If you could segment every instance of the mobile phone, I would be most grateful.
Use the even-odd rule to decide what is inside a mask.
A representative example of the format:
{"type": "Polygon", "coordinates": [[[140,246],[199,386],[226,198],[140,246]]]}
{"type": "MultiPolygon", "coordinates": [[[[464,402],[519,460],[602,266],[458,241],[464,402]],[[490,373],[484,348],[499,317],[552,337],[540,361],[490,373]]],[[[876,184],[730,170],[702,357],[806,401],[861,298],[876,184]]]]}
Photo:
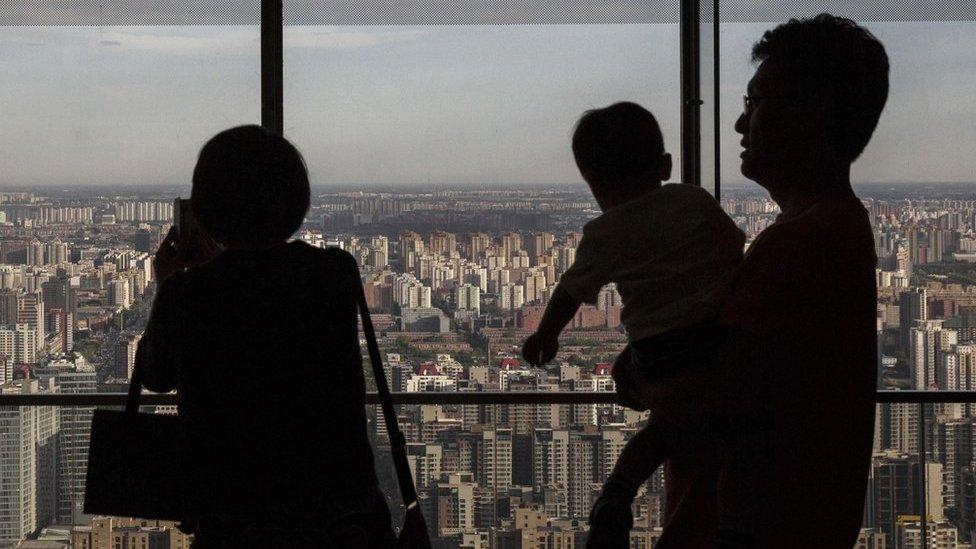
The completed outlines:
{"type": "Polygon", "coordinates": [[[191,210],[191,200],[177,197],[174,202],[174,225],[177,231],[177,242],[176,247],[181,256],[185,259],[192,262],[199,262],[207,260],[213,254],[214,246],[211,239],[196,222],[191,210]]]}

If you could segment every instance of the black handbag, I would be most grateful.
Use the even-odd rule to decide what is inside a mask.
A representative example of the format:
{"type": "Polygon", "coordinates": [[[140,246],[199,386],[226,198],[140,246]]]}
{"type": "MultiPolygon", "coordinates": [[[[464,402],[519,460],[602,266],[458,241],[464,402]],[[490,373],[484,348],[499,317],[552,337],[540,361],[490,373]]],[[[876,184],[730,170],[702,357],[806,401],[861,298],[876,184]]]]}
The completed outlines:
{"type": "Polygon", "coordinates": [[[92,420],[84,502],[84,513],[92,514],[178,521],[186,519],[182,468],[183,430],[178,417],[174,415],[139,413],[142,375],[137,364],[130,382],[125,411],[95,409],[92,420]]]}
{"type": "Polygon", "coordinates": [[[360,316],[383,414],[390,442],[392,459],[396,470],[399,487],[406,511],[402,527],[398,539],[398,546],[413,549],[429,549],[431,545],[427,525],[420,508],[412,476],[407,459],[404,436],[399,428],[389,389],[382,366],[382,361],[367,304],[364,289],[357,271],[353,280],[360,316]]]}

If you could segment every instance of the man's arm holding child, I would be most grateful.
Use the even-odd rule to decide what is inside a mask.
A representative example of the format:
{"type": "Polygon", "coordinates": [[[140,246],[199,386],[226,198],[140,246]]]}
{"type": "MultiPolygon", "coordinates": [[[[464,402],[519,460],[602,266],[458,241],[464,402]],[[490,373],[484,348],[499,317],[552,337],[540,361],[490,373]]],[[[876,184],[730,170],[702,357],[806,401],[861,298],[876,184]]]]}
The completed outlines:
{"type": "Polygon", "coordinates": [[[523,358],[533,366],[540,366],[553,360],[558,352],[558,336],[566,325],[573,319],[582,302],[577,300],[560,285],[556,285],[536,332],[527,338],[522,349],[523,358]]]}

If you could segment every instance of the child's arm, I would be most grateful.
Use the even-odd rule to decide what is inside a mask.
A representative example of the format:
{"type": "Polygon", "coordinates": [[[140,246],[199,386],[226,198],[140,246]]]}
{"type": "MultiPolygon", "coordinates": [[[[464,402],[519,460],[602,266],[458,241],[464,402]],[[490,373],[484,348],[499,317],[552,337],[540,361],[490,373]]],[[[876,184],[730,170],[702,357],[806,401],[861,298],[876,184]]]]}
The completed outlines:
{"type": "Polygon", "coordinates": [[[554,359],[558,350],[558,337],[561,331],[575,315],[581,303],[571,296],[561,285],[557,285],[549,301],[539,326],[534,334],[528,337],[523,345],[522,353],[525,360],[536,367],[547,363],[554,359]]]}

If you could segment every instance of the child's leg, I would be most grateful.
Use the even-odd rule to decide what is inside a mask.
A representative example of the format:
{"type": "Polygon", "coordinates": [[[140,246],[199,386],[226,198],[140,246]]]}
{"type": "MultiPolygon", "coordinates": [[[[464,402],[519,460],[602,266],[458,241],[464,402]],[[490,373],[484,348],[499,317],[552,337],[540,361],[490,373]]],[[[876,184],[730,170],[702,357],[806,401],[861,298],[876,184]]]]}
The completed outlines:
{"type": "Polygon", "coordinates": [[[618,395],[618,403],[622,406],[633,409],[637,411],[645,411],[649,408],[637,399],[637,387],[640,380],[635,370],[634,360],[631,346],[627,345],[615,360],[611,373],[615,383],[616,391],[618,395]]]}
{"type": "Polygon", "coordinates": [[[625,481],[636,490],[640,485],[648,479],[670,454],[669,436],[673,438],[673,433],[668,433],[661,423],[652,419],[628,441],[617,461],[611,475],[625,481]]]}
{"type": "Polygon", "coordinates": [[[621,549],[629,547],[629,534],[632,524],[631,505],[641,484],[649,478],[669,454],[668,435],[658,422],[652,420],[632,437],[625,446],[612,472],[604,484],[601,494],[595,503],[589,518],[590,530],[586,548],[621,549]]]}

